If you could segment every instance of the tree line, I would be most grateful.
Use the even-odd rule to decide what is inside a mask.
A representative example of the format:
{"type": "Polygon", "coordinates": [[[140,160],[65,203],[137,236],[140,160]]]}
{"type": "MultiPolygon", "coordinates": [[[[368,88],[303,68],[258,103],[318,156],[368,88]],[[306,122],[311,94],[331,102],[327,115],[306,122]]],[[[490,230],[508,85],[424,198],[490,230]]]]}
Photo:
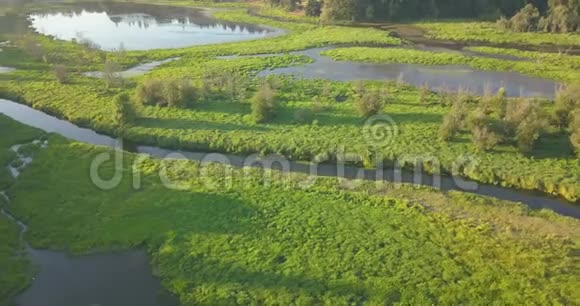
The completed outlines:
{"type": "Polygon", "coordinates": [[[549,12],[563,8],[577,17],[580,15],[580,0],[448,0],[265,0],[271,5],[283,7],[290,10],[304,8],[308,16],[320,16],[326,20],[355,20],[390,21],[412,19],[447,18],[498,18],[502,16],[512,17],[529,3],[542,14],[549,14],[549,12]]]}

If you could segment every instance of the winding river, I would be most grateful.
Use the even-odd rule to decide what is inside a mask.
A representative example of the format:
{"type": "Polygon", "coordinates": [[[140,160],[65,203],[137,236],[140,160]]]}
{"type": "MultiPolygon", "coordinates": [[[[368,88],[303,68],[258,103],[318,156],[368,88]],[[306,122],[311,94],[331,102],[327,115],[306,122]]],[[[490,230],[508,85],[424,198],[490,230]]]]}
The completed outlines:
{"type": "MultiPolygon", "coordinates": [[[[79,41],[106,50],[120,49],[139,50],[182,47],[201,44],[229,42],[270,37],[283,34],[281,30],[255,25],[217,21],[209,16],[206,11],[148,5],[111,3],[74,5],[55,11],[32,14],[28,16],[34,31],[62,39],[79,41]]],[[[64,252],[34,249],[23,240],[27,227],[9,212],[9,204],[0,211],[21,227],[20,239],[31,261],[40,268],[30,288],[17,297],[15,303],[24,306],[49,305],[67,306],[90,305],[117,306],[137,305],[144,306],[169,306],[178,305],[176,298],[166,293],[152,273],[147,252],[140,250],[73,257],[64,252]]],[[[366,80],[400,80],[418,86],[426,84],[436,90],[450,90],[467,89],[477,94],[482,94],[485,86],[495,90],[504,86],[509,96],[540,96],[550,98],[554,96],[555,82],[511,72],[480,71],[466,66],[434,66],[403,64],[378,64],[335,61],[319,54],[328,47],[291,52],[313,58],[313,62],[306,65],[260,71],[257,75],[287,74],[341,81],[366,80]]],[[[407,171],[402,172],[348,167],[340,168],[332,164],[316,165],[317,176],[356,179],[394,181],[430,186],[437,185],[442,191],[457,190],[523,203],[533,209],[548,209],[569,217],[580,218],[580,207],[561,199],[538,193],[482,184],[447,176],[440,177],[407,171]],[[466,191],[458,186],[467,184],[478,187],[466,191]]],[[[56,133],[75,141],[115,148],[117,141],[113,138],[73,124],[16,102],[0,99],[0,113],[24,124],[52,133],[56,133]]],[[[174,157],[177,152],[181,158],[205,162],[209,153],[176,151],[158,147],[135,145],[128,149],[134,152],[148,154],[157,158],[174,157]]],[[[276,162],[276,157],[246,156],[223,154],[223,163],[235,166],[271,167],[269,162],[276,162]]],[[[180,59],[172,58],[162,61],[142,64],[120,73],[121,77],[132,77],[144,74],[161,65],[180,59]]],[[[288,172],[312,174],[312,164],[299,162],[290,162],[288,172]]],[[[435,52],[452,52],[445,49],[431,49],[427,46],[415,46],[435,52]]],[[[0,73],[14,72],[13,68],[0,66],[0,73]]],[[[19,155],[24,167],[33,160],[19,155]]],[[[11,169],[15,178],[23,168],[11,169]]],[[[86,74],[92,77],[103,77],[100,72],[86,74]]],[[[276,56],[276,54],[252,55],[255,56],[276,56]]],[[[470,54],[474,56],[490,56],[494,55],[470,54]]],[[[503,58],[510,60],[523,60],[518,58],[503,58]]],[[[225,59],[233,59],[237,57],[221,57],[225,59]]],[[[0,195],[9,199],[4,192],[0,195]]]]}
{"type": "MultiPolygon", "coordinates": [[[[409,171],[396,172],[383,169],[367,169],[345,166],[344,170],[332,164],[319,164],[316,175],[326,177],[340,177],[349,179],[382,180],[396,182],[410,183],[427,186],[435,186],[444,191],[455,190],[469,192],[491,197],[523,203],[533,209],[548,209],[563,215],[580,218],[580,206],[568,202],[562,199],[535,192],[514,189],[478,183],[456,177],[446,176],[434,176],[423,173],[419,174],[409,171]],[[476,184],[477,188],[466,190],[460,186],[476,184]]],[[[117,143],[116,139],[98,133],[90,129],[79,127],[71,123],[46,114],[22,104],[11,101],[0,99],[0,112],[19,122],[38,128],[50,133],[56,133],[73,140],[91,144],[115,147],[117,143]]],[[[183,158],[195,161],[204,161],[209,154],[205,152],[188,152],[171,150],[157,147],[136,145],[130,148],[131,151],[148,154],[154,157],[163,158],[171,154],[172,158],[177,152],[183,158]]],[[[268,167],[268,160],[257,156],[252,157],[228,154],[222,154],[225,158],[223,162],[236,167],[248,166],[259,167],[268,167]]],[[[299,173],[312,174],[311,165],[307,163],[297,162],[290,162],[288,171],[299,173]]],[[[277,157],[271,157],[274,161],[277,157]]]]}

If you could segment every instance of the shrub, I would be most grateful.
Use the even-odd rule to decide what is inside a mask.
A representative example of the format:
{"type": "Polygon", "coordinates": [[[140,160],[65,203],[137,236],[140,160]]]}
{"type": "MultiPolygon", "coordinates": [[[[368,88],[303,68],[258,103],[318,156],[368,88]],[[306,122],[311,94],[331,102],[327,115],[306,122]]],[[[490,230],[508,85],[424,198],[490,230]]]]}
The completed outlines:
{"type": "Polygon", "coordinates": [[[123,84],[123,80],[119,74],[121,70],[121,68],[119,64],[115,62],[110,60],[106,60],[104,66],[103,72],[103,76],[107,83],[108,88],[109,87],[115,87],[120,86],[123,84]]]}
{"type": "Polygon", "coordinates": [[[479,150],[483,151],[487,151],[492,149],[496,146],[499,141],[499,137],[486,126],[484,125],[482,126],[475,126],[472,131],[472,140],[474,144],[479,150]]]}
{"type": "Polygon", "coordinates": [[[535,112],[539,111],[537,108],[537,104],[533,104],[527,99],[519,98],[521,99],[517,99],[508,101],[506,109],[506,114],[503,119],[505,131],[506,135],[511,137],[515,136],[515,132],[520,123],[528,116],[535,112]]]}
{"type": "Polygon", "coordinates": [[[113,103],[114,107],[113,121],[116,126],[121,127],[125,127],[133,124],[135,120],[136,116],[135,111],[131,103],[129,95],[125,93],[121,93],[114,97],[113,103]]]}
{"type": "Polygon", "coordinates": [[[543,126],[532,117],[526,117],[518,126],[516,132],[516,139],[518,147],[522,153],[526,153],[532,150],[535,143],[539,137],[543,126]]]}
{"type": "Polygon", "coordinates": [[[355,106],[357,111],[361,116],[365,117],[369,117],[374,115],[378,113],[382,110],[384,106],[384,102],[380,95],[378,91],[374,91],[363,92],[362,95],[356,97],[355,102],[355,106]]]}
{"type": "Polygon", "coordinates": [[[64,84],[65,84],[68,82],[69,78],[68,72],[66,66],[58,64],[58,65],[53,66],[52,71],[55,76],[55,77],[59,83],[64,84]]]}
{"type": "Polygon", "coordinates": [[[574,109],[580,106],[580,82],[577,82],[558,89],[556,95],[554,113],[555,121],[557,125],[561,128],[566,128],[570,124],[571,118],[571,114],[574,109]]]}
{"type": "Polygon", "coordinates": [[[419,87],[419,102],[423,104],[426,104],[428,101],[429,103],[429,99],[431,92],[431,90],[428,84],[424,84],[419,87]]]}
{"type": "Polygon", "coordinates": [[[511,21],[504,16],[501,16],[499,20],[496,21],[496,25],[499,30],[504,31],[511,30],[512,24],[511,26],[511,21]]]}
{"type": "Polygon", "coordinates": [[[460,125],[458,123],[457,119],[452,112],[449,112],[444,118],[439,130],[439,136],[441,140],[448,141],[450,140],[458,133],[460,125]]]}
{"type": "Polygon", "coordinates": [[[506,113],[507,104],[507,100],[506,95],[507,97],[506,91],[504,87],[501,87],[498,91],[494,101],[493,104],[496,111],[499,117],[500,118],[504,118],[506,113]]]}
{"type": "Polygon", "coordinates": [[[274,114],[276,103],[275,96],[276,98],[276,92],[272,89],[268,83],[263,83],[260,87],[253,98],[251,107],[252,111],[252,116],[255,122],[258,123],[266,122],[267,120],[271,119],[274,114]]]}
{"type": "Polygon", "coordinates": [[[541,108],[538,103],[523,99],[519,99],[515,100],[509,101],[505,118],[503,119],[505,132],[506,136],[514,137],[520,150],[525,153],[531,151],[541,132],[546,125],[546,118],[541,108]]]}
{"type": "Polygon", "coordinates": [[[572,116],[573,120],[571,120],[570,129],[570,141],[577,155],[580,157],[580,108],[579,108],[574,111],[572,116]]]}
{"type": "Polygon", "coordinates": [[[468,118],[469,128],[472,129],[479,127],[486,126],[489,122],[490,120],[485,112],[482,108],[477,108],[477,109],[470,114],[469,114],[468,118]]]}
{"type": "Polygon", "coordinates": [[[465,121],[467,117],[467,106],[465,100],[456,98],[458,97],[456,95],[454,103],[449,112],[445,116],[439,130],[439,136],[441,140],[447,141],[452,139],[460,130],[465,124],[465,121]]]}
{"type": "Polygon", "coordinates": [[[163,99],[163,84],[160,80],[156,79],[146,79],[138,85],[136,89],[135,96],[137,102],[143,105],[158,105],[162,103],[163,99]]]}
{"type": "Polygon", "coordinates": [[[545,31],[550,32],[558,32],[562,33],[573,32],[580,28],[580,22],[578,14],[574,12],[571,8],[566,5],[560,4],[562,5],[557,5],[551,9],[547,17],[541,19],[539,23],[539,28],[545,31]]]}
{"type": "Polygon", "coordinates": [[[182,98],[180,95],[180,85],[178,79],[171,79],[173,80],[168,80],[162,84],[162,100],[164,104],[170,107],[176,107],[180,108],[184,106],[182,98]]]}
{"type": "Polygon", "coordinates": [[[526,32],[537,31],[538,27],[538,23],[540,18],[540,14],[538,9],[532,4],[527,4],[524,8],[511,18],[510,25],[512,30],[518,32],[526,32]]]}
{"type": "Polygon", "coordinates": [[[190,80],[186,78],[177,79],[169,80],[164,84],[164,102],[170,107],[184,108],[193,103],[196,99],[196,89],[192,85],[190,80]]]}
{"type": "Polygon", "coordinates": [[[162,81],[158,79],[146,79],[137,86],[135,97],[137,102],[143,105],[154,105],[184,108],[197,99],[197,90],[192,85],[190,80],[186,78],[179,78],[175,79],[170,79],[166,81],[162,81]]]}

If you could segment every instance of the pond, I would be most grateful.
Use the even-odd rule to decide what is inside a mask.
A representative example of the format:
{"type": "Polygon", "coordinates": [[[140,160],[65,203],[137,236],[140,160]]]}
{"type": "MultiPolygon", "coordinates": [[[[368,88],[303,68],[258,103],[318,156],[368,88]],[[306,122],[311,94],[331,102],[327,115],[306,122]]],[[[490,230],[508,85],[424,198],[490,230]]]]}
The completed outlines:
{"type": "Polygon", "coordinates": [[[388,64],[363,63],[344,61],[335,61],[328,57],[320,55],[320,52],[333,47],[327,47],[295,52],[291,54],[299,54],[308,56],[314,59],[313,63],[300,66],[295,66],[262,71],[257,75],[262,76],[277,74],[294,74],[306,78],[318,78],[339,81],[374,80],[399,80],[417,86],[428,85],[432,90],[443,91],[456,91],[463,89],[482,96],[487,88],[496,93],[500,87],[504,87],[508,96],[538,97],[553,98],[558,84],[553,81],[529,76],[515,72],[480,71],[467,66],[449,65],[388,64]]]}
{"type": "MultiPolygon", "coordinates": [[[[38,305],[59,306],[97,305],[118,306],[135,305],[148,306],[175,306],[179,305],[177,298],[163,289],[158,278],[154,277],[150,264],[150,258],[145,250],[136,250],[120,252],[115,252],[73,257],[64,252],[34,249],[24,239],[28,226],[9,212],[11,204],[0,206],[0,213],[19,226],[20,230],[19,240],[21,245],[26,251],[26,255],[33,265],[38,269],[32,280],[31,286],[15,298],[15,304],[22,306],[34,306],[38,305]]],[[[10,147],[20,162],[17,169],[9,165],[13,178],[18,179],[20,172],[32,162],[33,157],[20,154],[20,144],[10,147]]],[[[0,191],[0,197],[10,203],[10,198],[4,191],[0,191]]],[[[42,148],[48,146],[48,142],[33,141],[42,148]]]]}
{"type": "MultiPolygon", "coordinates": [[[[400,175],[391,169],[364,169],[356,167],[346,167],[341,172],[335,164],[318,164],[316,175],[324,177],[339,177],[355,179],[394,181],[434,187],[434,180],[438,181],[439,189],[446,191],[451,190],[463,191],[510,201],[521,202],[533,209],[548,209],[563,215],[580,218],[580,206],[568,202],[562,199],[553,197],[537,192],[533,192],[477,183],[477,187],[472,190],[462,189],[457,183],[459,179],[466,183],[476,183],[465,179],[448,176],[435,176],[403,170],[400,175]]],[[[113,147],[118,143],[115,139],[98,133],[88,128],[82,128],[64,120],[59,119],[24,105],[12,101],[0,99],[0,114],[4,114],[22,123],[50,132],[58,133],[70,139],[82,142],[113,147]]],[[[123,149],[135,152],[147,154],[157,158],[163,158],[178,153],[181,158],[196,161],[204,161],[210,155],[206,152],[192,152],[176,151],[144,145],[131,144],[123,149]]],[[[259,163],[257,157],[251,157],[240,155],[222,154],[224,163],[237,167],[241,167],[249,165],[255,167],[265,167],[268,163],[259,163]]],[[[303,162],[290,162],[288,172],[312,174],[311,165],[303,162]]],[[[260,158],[262,162],[268,158],[260,158]]]]}
{"type": "Polygon", "coordinates": [[[142,250],[138,250],[74,257],[70,256],[63,252],[44,250],[39,250],[28,248],[27,253],[30,260],[40,268],[30,287],[15,299],[16,304],[22,306],[35,306],[39,305],[56,306],[77,306],[81,305],[124,306],[130,305],[151,306],[175,306],[179,305],[177,298],[164,291],[159,280],[153,275],[148,254],[142,250]]]}
{"type": "Polygon", "coordinates": [[[221,43],[263,38],[283,34],[282,30],[252,24],[221,21],[211,17],[208,10],[139,4],[111,3],[72,5],[29,15],[31,26],[37,32],[64,40],[81,42],[105,50],[123,49],[128,50],[140,50],[182,48],[188,46],[221,43]]]}

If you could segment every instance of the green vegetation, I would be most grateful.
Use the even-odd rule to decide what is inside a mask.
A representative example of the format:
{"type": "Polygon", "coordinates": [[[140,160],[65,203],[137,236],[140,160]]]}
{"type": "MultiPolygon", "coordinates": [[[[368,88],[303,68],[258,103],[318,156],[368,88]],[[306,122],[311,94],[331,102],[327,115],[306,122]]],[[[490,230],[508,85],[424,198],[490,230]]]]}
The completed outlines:
{"type": "MultiPolygon", "coordinates": [[[[476,69],[482,70],[499,71],[516,71],[521,73],[550,79],[566,81],[575,81],[580,79],[580,71],[577,65],[580,57],[576,56],[560,55],[547,55],[542,58],[543,53],[538,53],[533,56],[534,52],[523,53],[530,57],[535,56],[535,61],[514,61],[491,58],[487,58],[471,56],[453,53],[425,51],[401,48],[387,48],[355,47],[353,48],[341,48],[324,51],[323,55],[329,56],[335,60],[367,62],[382,63],[405,63],[431,65],[467,65],[476,69]],[[561,61],[555,60],[555,56],[562,57],[561,61]]],[[[471,48],[483,52],[490,53],[497,50],[492,48],[471,48]]],[[[511,56],[509,49],[508,51],[500,52],[511,56]]]]}
{"type": "Polygon", "coordinates": [[[276,92],[274,90],[268,83],[265,83],[260,86],[252,100],[252,105],[251,107],[253,120],[257,123],[263,123],[271,119],[274,115],[275,110],[277,102],[276,92]]]}
{"type": "Polygon", "coordinates": [[[575,33],[555,33],[521,32],[503,31],[498,29],[495,23],[489,22],[465,22],[454,21],[450,22],[428,22],[415,24],[427,31],[427,36],[434,39],[459,41],[466,42],[484,42],[502,44],[511,44],[538,45],[549,44],[559,46],[580,46],[580,35],[575,33]]]}
{"type": "MultiPolygon", "coordinates": [[[[19,239],[19,230],[18,225],[14,223],[3,214],[0,215],[0,305],[6,305],[10,304],[10,299],[19,292],[25,289],[30,283],[31,268],[27,259],[21,256],[22,248],[19,239]]],[[[40,137],[43,133],[38,130],[26,127],[11,120],[0,114],[0,131],[3,131],[0,138],[0,191],[7,189],[14,183],[12,177],[8,169],[8,165],[14,160],[15,154],[8,149],[13,145],[26,143],[40,137]],[[6,134],[4,131],[11,131],[6,134]]],[[[3,196],[0,194],[0,208],[4,208],[8,204],[3,196]]]]}
{"type": "Polygon", "coordinates": [[[495,54],[511,56],[532,60],[555,66],[566,67],[570,69],[580,69],[580,56],[566,54],[566,50],[563,49],[561,53],[552,53],[529,51],[520,50],[516,49],[504,48],[484,47],[481,46],[477,47],[467,47],[466,50],[490,54],[495,54]]]}
{"type": "MultiPolygon", "coordinates": [[[[0,189],[6,189],[13,200],[8,208],[30,227],[24,238],[35,247],[70,251],[73,255],[145,246],[151,256],[155,272],[184,305],[284,304],[289,305],[467,304],[476,301],[483,304],[580,303],[577,252],[580,241],[580,221],[543,210],[533,212],[520,204],[456,192],[439,192],[425,187],[317,178],[306,187],[307,176],[184,161],[163,161],[125,152],[122,166],[107,160],[99,169],[101,177],[111,177],[116,166],[122,168],[123,179],[115,189],[104,191],[90,182],[89,167],[97,154],[113,152],[106,148],[68,141],[57,135],[49,135],[49,147],[35,153],[34,161],[15,182],[3,166],[0,172],[0,189]],[[170,190],[160,175],[174,182],[170,190]],[[141,177],[139,188],[132,187],[135,177],[141,177]]],[[[262,24],[287,29],[286,35],[260,40],[168,50],[106,52],[90,47],[32,34],[14,39],[18,47],[6,47],[0,54],[0,65],[17,67],[17,71],[0,75],[0,98],[10,98],[79,124],[138,143],[179,149],[246,154],[280,153],[293,160],[310,160],[327,155],[332,162],[345,153],[370,166],[374,155],[390,166],[396,159],[412,166],[416,157],[434,157],[442,169],[421,165],[432,172],[453,173],[457,160],[466,154],[478,161],[477,167],[462,167],[454,172],[483,182],[548,192],[577,202],[580,197],[580,161],[572,151],[579,148],[580,125],[575,110],[575,86],[560,93],[555,104],[507,99],[504,92],[474,98],[465,93],[438,95],[425,86],[418,89],[396,82],[335,82],[287,77],[255,78],[257,71],[307,63],[312,59],[297,55],[224,58],[220,56],[280,53],[335,44],[399,45],[402,41],[376,29],[317,25],[314,18],[283,14],[280,10],[262,8],[256,17],[242,9],[214,13],[221,19],[262,24]],[[365,117],[383,112],[393,119],[399,131],[385,148],[365,140],[365,117]],[[162,65],[145,76],[122,80],[115,73],[138,63],[175,57],[181,59],[162,65]],[[95,79],[83,75],[87,71],[105,71],[106,79],[95,79]],[[548,126],[537,127],[547,114],[553,115],[548,126]]],[[[345,48],[328,51],[328,55],[341,60],[435,64],[463,64],[486,70],[512,70],[559,80],[579,80],[578,57],[477,47],[478,52],[512,54],[534,60],[521,62],[401,49],[345,48]]],[[[30,282],[31,265],[19,254],[18,227],[0,215],[0,304],[7,303],[30,282]]],[[[0,116],[0,131],[11,131],[0,138],[0,165],[7,166],[15,157],[8,147],[42,137],[42,133],[0,116]]],[[[534,39],[556,39],[557,34],[534,34],[534,39]]],[[[191,1],[166,1],[175,5],[191,5],[191,1]]],[[[215,5],[239,7],[235,2],[215,5]]]]}
{"type": "Polygon", "coordinates": [[[500,30],[511,30],[517,32],[529,32],[542,31],[560,33],[574,33],[580,26],[580,2],[576,1],[549,1],[550,7],[546,16],[542,16],[539,10],[530,2],[509,20],[503,16],[498,20],[497,25],[500,30]]]}
{"type": "MultiPolygon", "coordinates": [[[[235,43],[170,50],[132,51],[122,54],[92,50],[85,47],[36,35],[44,50],[55,50],[46,63],[15,48],[8,48],[0,54],[0,63],[10,63],[17,59],[20,69],[12,73],[0,75],[0,97],[11,98],[84,126],[89,126],[100,132],[117,135],[119,127],[110,115],[116,111],[114,97],[122,92],[134,96],[137,88],[151,79],[188,79],[198,93],[194,103],[183,108],[152,105],[136,105],[136,121],[122,132],[126,138],[137,143],[159,145],[164,147],[239,153],[279,153],[296,160],[311,160],[323,153],[335,158],[339,147],[344,146],[348,152],[367,160],[374,154],[361,133],[364,121],[356,110],[356,85],[349,83],[328,82],[317,80],[298,80],[288,77],[275,80],[279,101],[275,116],[266,123],[256,124],[252,114],[251,99],[263,81],[253,78],[255,73],[264,69],[288,66],[308,62],[308,58],[297,55],[225,58],[219,56],[283,52],[340,43],[399,44],[399,40],[380,30],[331,26],[322,27],[307,23],[293,23],[252,16],[241,10],[217,12],[220,18],[286,28],[291,33],[275,38],[235,43]],[[102,70],[107,59],[124,67],[143,61],[160,60],[172,57],[181,57],[154,70],[146,76],[126,80],[122,86],[108,86],[106,80],[88,78],[74,71],[102,70]],[[70,71],[67,84],[59,84],[50,70],[51,58],[60,58],[70,71]],[[245,92],[230,90],[221,77],[230,74],[240,77],[245,92]],[[76,65],[79,53],[87,55],[82,66],[76,65]]],[[[512,145],[499,145],[492,151],[482,152],[471,143],[471,133],[459,132],[451,143],[436,140],[444,114],[448,112],[446,97],[400,85],[368,82],[363,85],[388,92],[389,102],[383,111],[393,118],[402,132],[392,144],[378,152],[389,163],[403,156],[433,156],[439,159],[443,172],[451,172],[455,160],[467,153],[475,155],[480,163],[478,169],[462,169],[460,174],[483,182],[560,194],[573,202],[580,198],[579,167],[568,135],[548,130],[549,136],[542,137],[531,152],[524,156],[512,145]]],[[[396,49],[350,48],[328,51],[380,61],[389,60],[432,63],[469,63],[483,69],[512,69],[562,79],[578,79],[578,72],[568,64],[543,68],[549,64],[516,62],[396,49]]]]}
{"type": "MultiPolygon", "coordinates": [[[[529,211],[522,205],[459,193],[441,193],[424,188],[358,182],[342,183],[330,178],[319,178],[308,188],[300,187],[306,176],[286,175],[273,171],[271,178],[257,169],[233,169],[215,164],[202,166],[196,162],[143,159],[134,167],[141,176],[142,187],[133,190],[131,171],[125,171],[121,185],[105,192],[93,185],[88,174],[90,163],[97,154],[110,151],[105,148],[66,141],[58,136],[49,136],[49,147],[36,153],[35,160],[23,173],[9,191],[14,200],[10,209],[30,226],[25,238],[35,247],[65,250],[78,254],[145,246],[152,256],[152,264],[166,287],[178,296],[184,305],[211,304],[330,304],[334,305],[391,303],[418,304],[456,304],[472,302],[521,304],[531,300],[544,304],[557,300],[568,305],[580,302],[576,286],[579,280],[574,252],[580,240],[580,224],[577,220],[558,216],[547,211],[529,211]],[[163,173],[181,190],[169,190],[160,182],[159,173],[163,173]]],[[[22,135],[24,127],[0,117],[0,125],[12,125],[13,134],[22,135]]],[[[101,177],[110,177],[115,168],[111,161],[100,166],[101,177]]],[[[123,168],[131,169],[136,155],[125,154],[123,168]]]]}
{"type": "MultiPolygon", "coordinates": [[[[317,16],[321,14],[321,19],[330,20],[361,20],[384,21],[432,18],[473,18],[495,16],[499,14],[512,15],[526,3],[518,0],[466,0],[462,1],[436,0],[427,1],[421,0],[327,0],[323,1],[317,0],[265,0],[264,2],[272,6],[281,7],[289,11],[305,8],[305,15],[317,16]]],[[[570,3],[571,8],[576,1],[559,1],[537,0],[533,2],[546,9],[549,3],[570,3]]]]}

